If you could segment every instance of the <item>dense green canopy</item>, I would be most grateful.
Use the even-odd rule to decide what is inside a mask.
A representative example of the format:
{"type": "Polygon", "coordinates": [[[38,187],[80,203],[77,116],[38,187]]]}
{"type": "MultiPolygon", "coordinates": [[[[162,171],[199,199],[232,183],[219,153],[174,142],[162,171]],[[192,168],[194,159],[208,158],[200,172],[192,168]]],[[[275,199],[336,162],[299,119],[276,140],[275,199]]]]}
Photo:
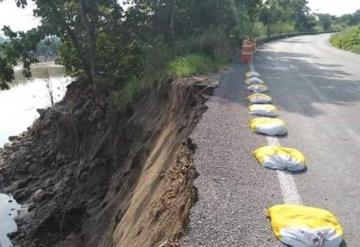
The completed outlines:
{"type": "MultiPolygon", "coordinates": [[[[318,22],[310,12],[306,0],[268,0],[264,2],[260,0],[139,0],[125,1],[122,5],[116,0],[32,0],[35,4],[34,15],[40,19],[41,24],[38,28],[25,32],[12,32],[9,27],[4,27],[3,31],[9,40],[0,45],[0,84],[3,89],[13,80],[13,67],[20,62],[25,66],[24,75],[31,76],[30,64],[37,61],[35,50],[39,48],[38,44],[47,37],[58,37],[61,42],[58,52],[58,62],[64,65],[68,73],[90,83],[95,84],[106,81],[111,83],[115,82],[125,85],[129,78],[141,75],[147,66],[160,64],[159,60],[165,60],[170,57],[186,53],[197,52],[216,53],[224,47],[228,41],[237,41],[249,35],[264,35],[267,29],[267,34],[296,31],[313,31],[318,22]],[[125,12],[123,4],[129,6],[125,12]]],[[[325,30],[332,28],[324,16],[319,19],[325,30]]],[[[29,0],[14,0],[20,8],[26,7],[29,0]]],[[[357,20],[358,13],[346,21],[353,24],[357,20]]]]}

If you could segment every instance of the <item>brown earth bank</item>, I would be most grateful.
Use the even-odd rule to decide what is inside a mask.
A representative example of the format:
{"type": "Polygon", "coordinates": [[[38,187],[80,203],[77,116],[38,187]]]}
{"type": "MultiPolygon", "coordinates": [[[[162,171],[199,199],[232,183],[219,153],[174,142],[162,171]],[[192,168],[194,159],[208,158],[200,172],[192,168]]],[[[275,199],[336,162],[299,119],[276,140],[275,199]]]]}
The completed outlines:
{"type": "Polygon", "coordinates": [[[189,211],[196,200],[196,190],[192,184],[197,174],[192,162],[195,146],[188,137],[206,108],[204,103],[216,85],[213,80],[202,78],[185,78],[165,83],[159,89],[142,93],[132,107],[120,110],[112,103],[110,91],[95,90],[72,82],[64,99],[54,107],[44,110],[39,110],[40,117],[27,132],[12,138],[10,143],[0,150],[0,192],[12,194],[19,203],[28,205],[28,213],[22,218],[18,220],[19,230],[9,236],[15,246],[37,247],[60,246],[107,246],[125,247],[134,246],[177,246],[177,240],[183,235],[188,219],[189,211]]]}

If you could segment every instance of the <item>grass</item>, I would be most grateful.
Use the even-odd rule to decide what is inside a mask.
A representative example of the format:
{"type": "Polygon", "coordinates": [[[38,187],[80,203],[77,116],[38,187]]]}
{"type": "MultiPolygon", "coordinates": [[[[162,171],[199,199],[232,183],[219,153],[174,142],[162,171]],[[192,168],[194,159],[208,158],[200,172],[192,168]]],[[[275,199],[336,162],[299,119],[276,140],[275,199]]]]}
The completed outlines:
{"type": "Polygon", "coordinates": [[[336,47],[345,50],[360,54],[360,26],[358,27],[353,27],[346,30],[340,33],[334,34],[330,39],[331,44],[336,47]]]}
{"type": "Polygon", "coordinates": [[[213,57],[208,55],[202,54],[190,54],[185,56],[177,57],[169,63],[169,68],[168,70],[170,74],[179,77],[187,77],[195,75],[218,71],[221,67],[225,65],[227,61],[227,59],[219,57],[213,57]]]}
{"type": "Polygon", "coordinates": [[[164,80],[164,78],[179,77],[187,77],[195,75],[205,74],[211,72],[216,72],[228,62],[228,59],[219,56],[215,57],[204,54],[188,54],[190,55],[181,56],[174,58],[164,65],[168,69],[166,70],[161,69],[162,65],[156,66],[157,69],[152,68],[143,75],[139,77],[134,76],[128,81],[124,87],[117,91],[113,92],[112,99],[114,104],[121,108],[129,105],[133,102],[142,90],[149,88],[153,88],[157,82],[164,80]]]}
{"type": "Polygon", "coordinates": [[[139,80],[135,77],[133,77],[121,90],[113,92],[112,96],[112,100],[114,104],[120,107],[124,107],[133,102],[136,97],[141,89],[140,80],[139,80]]]}

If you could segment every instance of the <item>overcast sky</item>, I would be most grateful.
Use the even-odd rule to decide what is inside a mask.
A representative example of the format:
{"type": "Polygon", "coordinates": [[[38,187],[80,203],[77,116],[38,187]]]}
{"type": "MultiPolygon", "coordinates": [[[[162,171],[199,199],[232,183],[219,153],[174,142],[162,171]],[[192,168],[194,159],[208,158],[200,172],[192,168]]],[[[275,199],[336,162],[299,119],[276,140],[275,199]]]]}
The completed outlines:
{"type": "Polygon", "coordinates": [[[27,30],[37,26],[38,22],[34,16],[33,18],[32,12],[33,6],[32,1],[27,1],[29,2],[29,6],[28,7],[24,9],[18,8],[17,7],[14,0],[4,0],[6,1],[0,3],[0,27],[1,29],[4,25],[8,25],[10,26],[15,30],[17,31],[22,30],[27,30]]]}
{"type": "MultiPolygon", "coordinates": [[[[27,30],[37,25],[38,21],[32,16],[32,4],[25,9],[20,9],[16,7],[14,0],[6,0],[0,3],[0,28],[4,25],[9,25],[15,30],[27,30]]],[[[335,15],[340,15],[348,13],[352,13],[359,9],[360,9],[360,0],[309,0],[309,5],[314,12],[323,13],[329,13],[335,15]]]]}
{"type": "Polygon", "coordinates": [[[310,8],[311,8],[313,12],[322,13],[328,13],[334,15],[340,16],[340,15],[353,13],[357,10],[360,9],[360,0],[308,0],[310,8]]]}

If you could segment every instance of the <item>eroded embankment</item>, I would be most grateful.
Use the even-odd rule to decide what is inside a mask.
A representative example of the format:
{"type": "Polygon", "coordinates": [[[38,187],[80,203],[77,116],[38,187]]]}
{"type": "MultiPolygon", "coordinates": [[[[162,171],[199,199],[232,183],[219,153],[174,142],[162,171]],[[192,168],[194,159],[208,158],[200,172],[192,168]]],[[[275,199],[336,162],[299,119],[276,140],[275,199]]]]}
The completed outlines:
{"type": "Polygon", "coordinates": [[[182,235],[188,219],[189,210],[195,201],[196,193],[193,184],[196,173],[191,160],[196,146],[187,138],[205,109],[206,93],[214,87],[208,80],[192,78],[176,80],[156,91],[146,92],[132,108],[120,111],[112,104],[109,92],[98,92],[75,83],[69,86],[67,94],[63,100],[53,108],[42,111],[40,117],[28,131],[19,136],[4,148],[0,150],[0,173],[2,180],[0,192],[13,194],[16,200],[29,206],[29,212],[26,217],[19,220],[19,231],[11,235],[14,245],[31,247],[48,246],[126,246],[158,246],[162,244],[171,246],[182,235]]]}

